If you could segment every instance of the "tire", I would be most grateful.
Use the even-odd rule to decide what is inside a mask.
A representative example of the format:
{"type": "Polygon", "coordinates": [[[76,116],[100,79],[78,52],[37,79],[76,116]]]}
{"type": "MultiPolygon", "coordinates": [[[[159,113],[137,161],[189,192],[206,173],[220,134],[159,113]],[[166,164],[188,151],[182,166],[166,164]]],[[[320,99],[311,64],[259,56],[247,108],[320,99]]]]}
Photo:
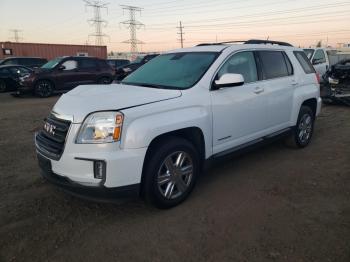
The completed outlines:
{"type": "Polygon", "coordinates": [[[171,137],[161,141],[157,145],[146,159],[147,162],[144,170],[143,191],[146,201],[159,208],[166,209],[176,206],[185,200],[189,195],[193,189],[200,170],[200,162],[198,152],[191,143],[184,139],[175,137],[171,137]]]}
{"type": "Polygon", "coordinates": [[[0,93],[3,92],[5,92],[7,90],[7,86],[5,81],[1,80],[0,81],[0,93]]]}
{"type": "Polygon", "coordinates": [[[39,80],[35,85],[35,89],[34,91],[36,96],[43,98],[45,98],[51,96],[53,93],[54,86],[53,86],[52,82],[51,82],[47,80],[39,80]]]}
{"type": "Polygon", "coordinates": [[[299,113],[298,118],[297,125],[293,128],[291,136],[286,140],[286,144],[291,147],[298,148],[304,148],[308,146],[309,145],[313,135],[314,127],[315,116],[313,111],[310,107],[306,106],[302,106],[299,113]]]}
{"type": "Polygon", "coordinates": [[[112,79],[109,77],[103,77],[99,79],[98,82],[100,84],[107,84],[105,85],[110,84],[112,83],[112,79]]]}

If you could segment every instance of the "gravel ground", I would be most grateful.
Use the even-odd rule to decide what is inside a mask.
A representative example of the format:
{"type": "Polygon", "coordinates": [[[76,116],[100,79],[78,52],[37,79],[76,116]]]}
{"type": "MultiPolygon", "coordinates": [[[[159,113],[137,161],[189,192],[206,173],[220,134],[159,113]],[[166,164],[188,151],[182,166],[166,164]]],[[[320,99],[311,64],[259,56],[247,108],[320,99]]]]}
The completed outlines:
{"type": "Polygon", "coordinates": [[[30,98],[14,98],[7,94],[0,94],[0,261],[198,261],[338,261],[350,262],[350,107],[326,106],[318,120],[312,144],[304,150],[287,149],[280,141],[240,156],[228,157],[216,163],[203,174],[190,198],[180,206],[170,210],[159,210],[146,205],[142,200],[127,200],[112,204],[97,204],[72,197],[51,186],[40,177],[33,142],[33,134],[42,124],[42,119],[47,115],[58,97],[46,99],[30,98]]]}

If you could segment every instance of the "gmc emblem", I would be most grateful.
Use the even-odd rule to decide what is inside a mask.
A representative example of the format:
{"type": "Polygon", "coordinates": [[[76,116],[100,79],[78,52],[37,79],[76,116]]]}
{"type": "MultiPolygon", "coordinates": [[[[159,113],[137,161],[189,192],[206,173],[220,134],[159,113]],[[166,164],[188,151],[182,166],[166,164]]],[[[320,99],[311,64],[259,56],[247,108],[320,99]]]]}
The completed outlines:
{"type": "Polygon", "coordinates": [[[56,126],[47,122],[45,122],[44,126],[44,130],[48,133],[54,136],[55,134],[56,126]]]}

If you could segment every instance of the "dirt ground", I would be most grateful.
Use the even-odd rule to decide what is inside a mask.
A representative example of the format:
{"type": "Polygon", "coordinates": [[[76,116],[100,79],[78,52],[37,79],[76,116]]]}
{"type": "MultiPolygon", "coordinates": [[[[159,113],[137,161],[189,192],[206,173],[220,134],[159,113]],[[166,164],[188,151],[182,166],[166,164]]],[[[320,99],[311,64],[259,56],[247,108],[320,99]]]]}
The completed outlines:
{"type": "Polygon", "coordinates": [[[42,124],[42,119],[47,115],[58,97],[46,99],[30,98],[14,98],[7,94],[0,94],[0,261],[193,261],[289,261],[293,262],[312,261],[350,262],[350,107],[326,106],[318,120],[312,144],[304,150],[287,149],[280,141],[237,157],[229,157],[216,163],[202,176],[190,198],[180,206],[170,210],[159,210],[146,205],[142,200],[128,200],[113,204],[100,204],[89,202],[67,195],[44,181],[39,175],[32,135],[42,124]]]}

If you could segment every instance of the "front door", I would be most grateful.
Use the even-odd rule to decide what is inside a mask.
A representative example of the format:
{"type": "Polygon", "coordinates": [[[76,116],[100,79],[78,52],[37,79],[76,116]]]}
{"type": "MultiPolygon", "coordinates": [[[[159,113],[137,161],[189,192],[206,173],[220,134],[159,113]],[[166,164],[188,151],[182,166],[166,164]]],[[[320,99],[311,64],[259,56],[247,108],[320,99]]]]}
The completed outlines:
{"type": "Polygon", "coordinates": [[[217,73],[216,79],[218,79],[224,74],[230,73],[241,74],[244,78],[245,82],[243,86],[228,87],[217,90],[211,92],[213,119],[213,153],[215,154],[229,149],[252,141],[264,135],[264,129],[266,118],[266,98],[264,92],[263,84],[259,80],[255,56],[254,52],[245,51],[239,53],[233,54],[223,65],[217,73]]]}
{"type": "Polygon", "coordinates": [[[79,84],[80,78],[78,71],[78,62],[74,59],[70,59],[63,62],[59,65],[56,67],[55,78],[56,85],[56,89],[61,90],[67,90],[71,89],[75,87],[79,84]]]}

